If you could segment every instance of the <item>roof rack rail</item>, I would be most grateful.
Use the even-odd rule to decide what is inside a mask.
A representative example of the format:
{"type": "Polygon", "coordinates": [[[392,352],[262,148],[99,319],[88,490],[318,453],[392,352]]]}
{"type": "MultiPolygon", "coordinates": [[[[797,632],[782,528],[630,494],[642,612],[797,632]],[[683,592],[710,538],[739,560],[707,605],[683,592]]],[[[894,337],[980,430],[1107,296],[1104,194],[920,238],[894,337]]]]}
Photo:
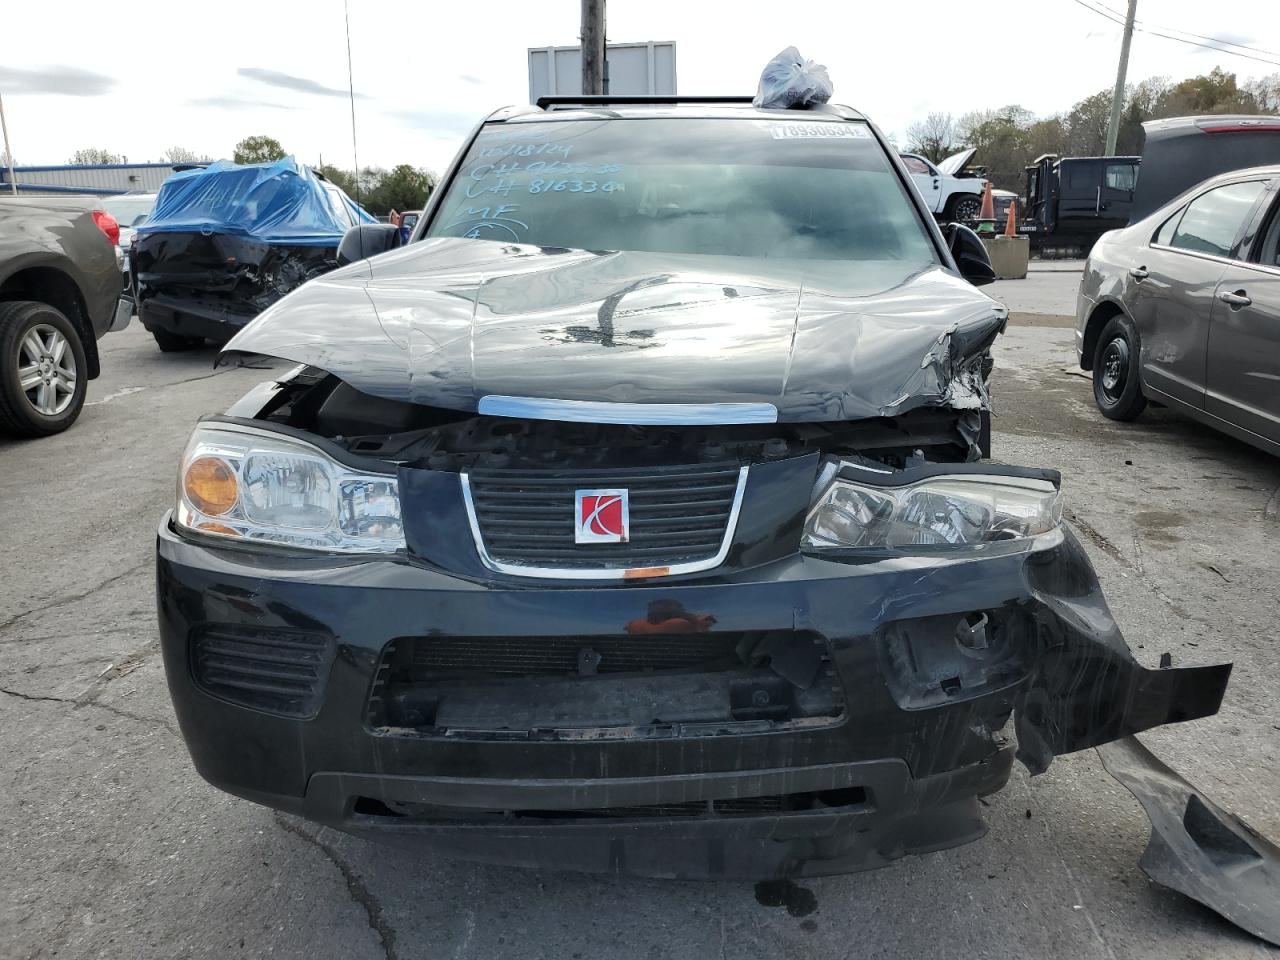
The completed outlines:
{"type": "Polygon", "coordinates": [[[669,95],[589,95],[567,96],[543,96],[536,99],[536,106],[541,109],[557,106],[592,106],[618,104],[625,105],[675,104],[750,104],[754,98],[749,95],[723,95],[701,96],[669,95]]]}

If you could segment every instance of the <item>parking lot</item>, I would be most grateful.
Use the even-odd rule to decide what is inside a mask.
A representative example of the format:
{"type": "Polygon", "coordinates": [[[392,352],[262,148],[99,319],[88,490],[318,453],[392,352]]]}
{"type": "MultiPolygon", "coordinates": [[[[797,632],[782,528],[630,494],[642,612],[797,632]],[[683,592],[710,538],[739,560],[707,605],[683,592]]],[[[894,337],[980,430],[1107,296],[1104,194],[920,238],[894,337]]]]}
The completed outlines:
{"type": "MultiPolygon", "coordinates": [[[[681,883],[590,877],[426,860],[400,849],[374,846],[222,794],[196,776],[174,723],[155,635],[152,536],[174,493],[174,468],[195,418],[221,409],[281,365],[213,370],[214,350],[162,355],[137,322],[102,341],[103,371],[75,428],[39,442],[0,442],[0,525],[9,559],[0,598],[0,945],[3,957],[689,957],[996,957],[1161,958],[1280,956],[1198,904],[1149,882],[1137,867],[1149,826],[1136,800],[1106,774],[1093,750],[1058,759],[1044,776],[1030,779],[1020,765],[1006,790],[987,799],[990,834],[956,850],[903,860],[881,871],[763,889],[748,883],[681,883]]],[[[1075,369],[1070,324],[1077,274],[1068,264],[988,288],[1014,309],[1014,323],[996,347],[994,457],[1062,470],[1069,521],[1091,556],[1130,645],[1148,667],[1168,651],[1175,665],[1235,661],[1235,671],[1221,713],[1205,720],[1162,728],[1142,737],[1166,762],[1265,835],[1280,837],[1280,650],[1273,637],[1280,610],[1280,461],[1160,408],[1129,425],[1106,421],[1094,408],[1088,379],[1075,369]]]]}

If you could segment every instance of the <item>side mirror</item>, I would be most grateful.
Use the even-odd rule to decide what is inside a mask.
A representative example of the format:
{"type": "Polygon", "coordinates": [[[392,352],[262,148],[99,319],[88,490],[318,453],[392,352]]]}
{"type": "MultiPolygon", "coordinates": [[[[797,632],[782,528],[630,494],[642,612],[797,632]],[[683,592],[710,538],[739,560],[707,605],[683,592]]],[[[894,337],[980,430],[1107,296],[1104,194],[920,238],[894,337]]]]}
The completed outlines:
{"type": "Polygon", "coordinates": [[[958,223],[949,223],[942,228],[944,236],[962,277],[975,286],[985,285],[996,280],[996,275],[985,247],[976,233],[970,228],[958,223]]]}
{"type": "Polygon", "coordinates": [[[379,224],[362,224],[351,228],[345,233],[337,250],[336,258],[339,264],[344,266],[350,263],[369,258],[399,247],[401,243],[400,228],[394,225],[377,223],[379,224]]]}

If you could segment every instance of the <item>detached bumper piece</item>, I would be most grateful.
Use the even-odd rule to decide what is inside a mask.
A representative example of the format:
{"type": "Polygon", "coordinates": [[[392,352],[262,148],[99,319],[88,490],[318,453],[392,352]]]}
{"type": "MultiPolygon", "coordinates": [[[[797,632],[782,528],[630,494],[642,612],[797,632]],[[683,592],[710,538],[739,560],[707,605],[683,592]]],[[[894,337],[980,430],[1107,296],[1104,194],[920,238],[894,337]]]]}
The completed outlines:
{"type": "Polygon", "coordinates": [[[1125,737],[1097,748],[1106,770],[1139,800],[1151,821],[1152,834],[1139,866],[1153,880],[1202,903],[1245,931],[1280,947],[1280,848],[1256,832],[1244,822],[1220,808],[1162,762],[1134,737],[1125,737]]]}

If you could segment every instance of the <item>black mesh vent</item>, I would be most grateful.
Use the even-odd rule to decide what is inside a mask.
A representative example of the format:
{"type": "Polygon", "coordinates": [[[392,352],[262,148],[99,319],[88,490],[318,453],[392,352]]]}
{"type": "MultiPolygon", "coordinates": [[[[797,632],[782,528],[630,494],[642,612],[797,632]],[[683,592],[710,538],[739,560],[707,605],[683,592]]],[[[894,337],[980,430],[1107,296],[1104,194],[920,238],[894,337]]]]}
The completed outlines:
{"type": "Polygon", "coordinates": [[[667,566],[706,560],[716,555],[724,538],[738,484],[740,465],[723,463],[601,470],[481,469],[468,474],[475,514],[487,552],[496,562],[567,569],[612,568],[667,566]],[[629,490],[630,540],[625,543],[576,544],[574,537],[575,490],[617,488],[629,490]]]}
{"type": "Polygon", "coordinates": [[[291,630],[224,625],[209,625],[198,630],[193,639],[191,662],[195,682],[208,692],[224,700],[284,716],[307,717],[316,714],[332,657],[332,639],[326,634],[291,630]]]}
{"type": "Polygon", "coordinates": [[[409,677],[416,681],[437,680],[453,677],[478,678],[557,676],[679,670],[742,665],[738,650],[746,635],[739,633],[625,636],[491,637],[464,637],[440,636],[398,641],[409,677]]]}

